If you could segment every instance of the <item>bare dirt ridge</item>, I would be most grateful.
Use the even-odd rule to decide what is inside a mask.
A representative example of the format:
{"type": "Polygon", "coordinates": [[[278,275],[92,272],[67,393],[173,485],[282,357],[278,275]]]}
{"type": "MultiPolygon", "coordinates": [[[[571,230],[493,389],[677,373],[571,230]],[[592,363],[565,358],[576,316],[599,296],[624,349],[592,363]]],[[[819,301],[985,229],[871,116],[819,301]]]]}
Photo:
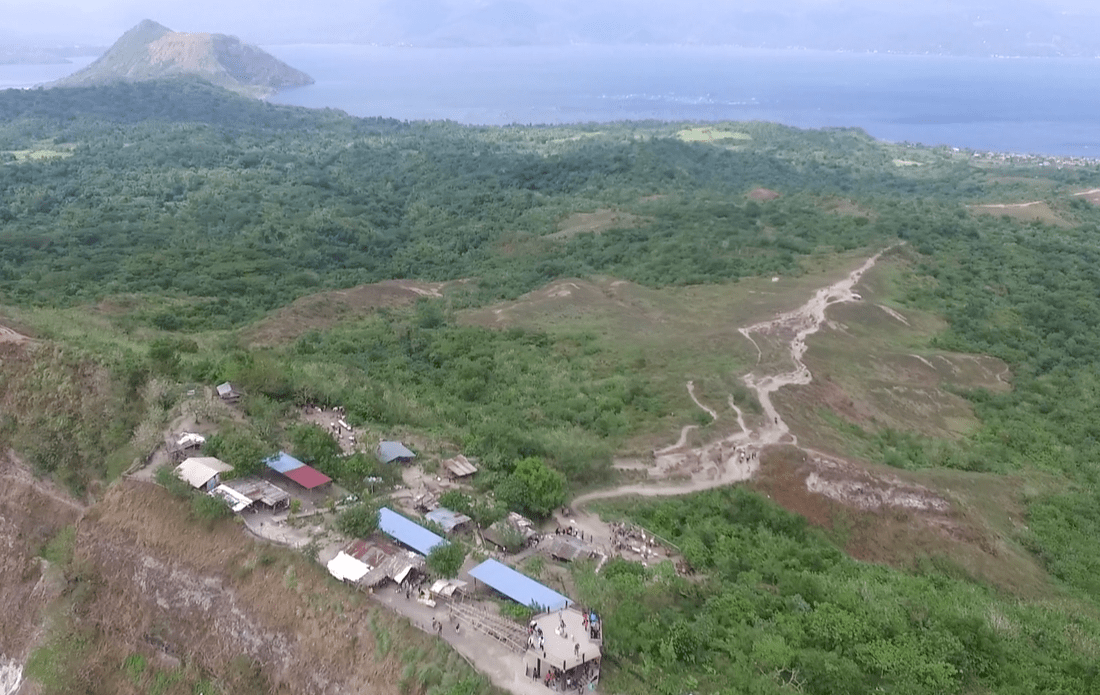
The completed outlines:
{"type": "MultiPolygon", "coordinates": [[[[838,282],[818,290],[804,305],[769,320],[742,327],[738,331],[757,348],[757,366],[741,379],[755,394],[765,414],[749,423],[731,395],[727,402],[738,426],[729,434],[693,448],[686,443],[694,425],[683,427],[675,444],[653,451],[653,464],[646,469],[652,483],[633,483],[585,494],[574,500],[575,516],[570,520],[600,543],[610,538],[609,525],[582,508],[591,501],[634,495],[650,497],[680,495],[749,480],[759,471],[761,456],[771,448],[798,444],[798,440],[772,402],[772,394],[786,386],[811,384],[814,376],[803,361],[809,337],[826,325],[826,310],[836,304],[863,300],[853,289],[886,251],[878,252],[838,282]]],[[[927,488],[864,470],[859,466],[816,451],[799,448],[812,464],[804,478],[805,489],[860,511],[878,511],[889,507],[944,516],[950,511],[950,503],[927,488]]],[[[685,385],[692,400],[716,422],[722,415],[697,399],[691,380],[685,385]]]]}
{"type": "Polygon", "coordinates": [[[21,334],[10,328],[0,324],[0,343],[12,343],[19,344],[29,342],[31,339],[26,336],[21,334]]]}

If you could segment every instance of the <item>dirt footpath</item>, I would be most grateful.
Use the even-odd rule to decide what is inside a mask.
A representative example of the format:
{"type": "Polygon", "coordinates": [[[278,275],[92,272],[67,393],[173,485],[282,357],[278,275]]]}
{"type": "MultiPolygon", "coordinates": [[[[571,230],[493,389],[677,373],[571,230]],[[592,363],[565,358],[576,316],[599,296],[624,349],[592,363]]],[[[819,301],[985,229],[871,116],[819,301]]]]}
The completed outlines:
{"type": "MultiPolygon", "coordinates": [[[[742,380],[756,394],[765,414],[750,424],[730,396],[729,411],[720,412],[698,400],[691,380],[685,385],[692,400],[715,421],[732,414],[737,426],[731,434],[696,447],[687,446],[688,434],[695,426],[684,426],[676,443],[653,452],[653,463],[646,469],[651,482],[628,484],[583,495],[573,500],[573,516],[558,515],[557,523],[574,525],[598,545],[613,547],[614,533],[610,525],[583,508],[590,501],[634,495],[646,497],[682,495],[749,480],[759,470],[761,454],[779,445],[798,446],[798,440],[771,401],[771,395],[785,386],[810,384],[814,377],[803,361],[809,337],[826,325],[827,308],[837,304],[863,300],[854,288],[885,251],[875,254],[841,280],[819,290],[802,306],[768,320],[737,329],[758,351],[757,366],[742,380]]],[[[817,464],[817,470],[805,477],[805,490],[860,509],[897,507],[943,515],[950,510],[947,501],[930,494],[918,494],[896,481],[881,480],[854,465],[805,449],[803,453],[817,464]]]]}
{"type": "Polygon", "coordinates": [[[523,655],[512,650],[494,638],[463,625],[452,620],[445,601],[440,601],[434,608],[421,603],[414,598],[408,599],[392,583],[371,595],[375,600],[397,613],[409,619],[414,626],[428,634],[433,634],[433,620],[443,623],[441,631],[435,631],[439,638],[447,642],[475,668],[490,678],[494,685],[518,695],[545,695],[549,692],[545,686],[524,676],[523,655]]]}

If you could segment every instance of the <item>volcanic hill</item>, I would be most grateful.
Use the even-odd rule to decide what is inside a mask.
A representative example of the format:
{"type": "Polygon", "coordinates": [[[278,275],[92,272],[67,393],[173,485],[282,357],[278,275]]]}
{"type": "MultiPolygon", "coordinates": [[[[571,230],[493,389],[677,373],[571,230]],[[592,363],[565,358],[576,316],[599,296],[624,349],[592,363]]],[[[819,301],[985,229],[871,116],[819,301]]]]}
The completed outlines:
{"type": "Polygon", "coordinates": [[[283,88],[313,84],[310,76],[280,61],[258,47],[223,34],[175,32],[151,20],[144,20],[117,40],[100,58],[76,73],[51,83],[50,87],[80,87],[122,82],[132,82],[179,76],[197,76],[236,92],[255,97],[267,96],[283,88]]]}

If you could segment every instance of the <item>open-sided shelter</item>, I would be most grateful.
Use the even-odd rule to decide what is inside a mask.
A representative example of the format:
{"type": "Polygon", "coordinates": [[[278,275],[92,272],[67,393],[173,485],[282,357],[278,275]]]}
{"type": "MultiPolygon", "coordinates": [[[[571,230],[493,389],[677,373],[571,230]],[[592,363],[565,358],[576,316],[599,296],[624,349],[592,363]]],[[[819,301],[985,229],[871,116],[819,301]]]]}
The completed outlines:
{"type": "Polygon", "coordinates": [[[248,498],[254,503],[259,504],[271,510],[276,510],[289,506],[290,495],[279,487],[263,479],[249,477],[235,479],[226,483],[227,486],[248,498]]]}
{"type": "Polygon", "coordinates": [[[584,692],[594,689],[599,680],[602,651],[602,625],[598,615],[570,607],[565,609],[547,612],[533,618],[529,625],[528,650],[523,656],[528,676],[552,685],[560,692],[584,692]]]}
{"type": "Polygon", "coordinates": [[[550,588],[495,560],[489,559],[469,571],[470,576],[524,606],[531,607],[536,606],[547,611],[560,609],[572,604],[571,600],[550,588]]]}

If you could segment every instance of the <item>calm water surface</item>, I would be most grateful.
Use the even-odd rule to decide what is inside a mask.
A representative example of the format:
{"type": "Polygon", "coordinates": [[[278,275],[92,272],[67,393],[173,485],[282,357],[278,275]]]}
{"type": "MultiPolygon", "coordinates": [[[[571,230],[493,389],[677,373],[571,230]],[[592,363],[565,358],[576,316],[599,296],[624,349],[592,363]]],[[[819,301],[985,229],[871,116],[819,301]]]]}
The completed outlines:
{"type": "Polygon", "coordinates": [[[879,138],[991,150],[1100,157],[1100,59],[1007,59],[755,50],[723,47],[593,46],[439,49],[359,46],[267,46],[272,53],[311,74],[318,83],[278,95],[279,103],[339,108],[358,116],[382,115],[402,119],[448,119],[471,124],[547,123],[652,119],[667,120],[770,120],[801,127],[858,126],[879,138]]]}
{"type": "MultiPolygon", "coordinates": [[[[1012,59],[882,55],[680,46],[587,46],[435,49],[346,45],[286,45],[265,47],[276,56],[314,76],[317,84],[280,93],[272,101],[317,108],[330,106],[358,116],[387,116],[405,120],[446,119],[469,124],[544,124],[630,120],[770,120],[800,127],[857,126],[882,139],[1000,151],[1100,157],[1100,59],[1012,59]]],[[[0,88],[32,86],[69,74],[93,59],[81,58],[66,66],[0,66],[0,88]]]]}

